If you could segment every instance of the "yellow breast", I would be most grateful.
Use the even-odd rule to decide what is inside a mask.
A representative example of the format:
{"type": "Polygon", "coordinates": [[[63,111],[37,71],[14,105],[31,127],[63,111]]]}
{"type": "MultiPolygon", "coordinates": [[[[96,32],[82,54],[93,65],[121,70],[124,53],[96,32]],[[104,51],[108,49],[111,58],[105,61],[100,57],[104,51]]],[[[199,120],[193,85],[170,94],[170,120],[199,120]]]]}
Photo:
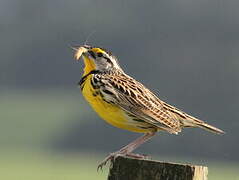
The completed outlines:
{"type": "Polygon", "coordinates": [[[100,117],[110,124],[116,127],[124,129],[135,132],[140,132],[142,133],[149,132],[149,130],[137,127],[137,123],[131,120],[127,115],[124,110],[123,110],[119,107],[116,105],[111,104],[103,100],[102,96],[98,93],[96,93],[96,91],[92,86],[90,82],[92,75],[89,75],[85,81],[82,89],[82,93],[85,98],[92,107],[98,114],[100,117]]]}

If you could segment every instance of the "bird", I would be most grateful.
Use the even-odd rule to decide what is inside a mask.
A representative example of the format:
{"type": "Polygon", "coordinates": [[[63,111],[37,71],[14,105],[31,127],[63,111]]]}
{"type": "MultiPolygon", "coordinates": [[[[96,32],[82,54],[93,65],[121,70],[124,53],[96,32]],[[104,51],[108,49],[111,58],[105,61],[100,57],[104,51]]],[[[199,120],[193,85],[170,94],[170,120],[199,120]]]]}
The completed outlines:
{"type": "Polygon", "coordinates": [[[114,153],[110,153],[99,165],[97,169],[102,169],[107,162],[113,160],[120,155],[137,158],[145,158],[145,155],[131,153],[138,147],[153,137],[158,131],[165,131],[172,134],[178,134],[183,128],[190,127],[195,127],[202,128],[217,134],[224,134],[224,131],[188,114],[165,102],[145,86],[124,72],[119,63],[118,59],[109,51],[103,48],[83,44],[85,45],[72,47],[74,51],[74,58],[77,60],[83,59],[85,65],[82,77],[78,84],[84,97],[87,101],[100,117],[113,126],[133,132],[139,133],[143,133],[143,135],[114,153]]]}

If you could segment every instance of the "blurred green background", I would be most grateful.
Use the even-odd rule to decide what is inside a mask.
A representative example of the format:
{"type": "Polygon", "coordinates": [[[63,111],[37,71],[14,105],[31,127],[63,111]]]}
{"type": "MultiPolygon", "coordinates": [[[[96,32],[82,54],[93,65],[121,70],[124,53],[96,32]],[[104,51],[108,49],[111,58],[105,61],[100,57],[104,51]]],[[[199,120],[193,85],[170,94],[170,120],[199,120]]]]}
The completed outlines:
{"type": "Polygon", "coordinates": [[[0,55],[0,179],[9,180],[43,180],[107,179],[108,167],[102,172],[97,173],[96,168],[98,164],[108,153],[117,150],[140,135],[112,127],[100,119],[84,100],[76,84],[80,80],[83,68],[82,62],[76,63],[73,59],[73,53],[69,45],[82,45],[89,36],[88,44],[103,47],[112,51],[118,58],[120,63],[127,73],[139,80],[166,101],[175,106],[226,131],[226,135],[220,136],[198,129],[186,129],[177,136],[162,132],[138,149],[137,152],[151,155],[154,159],[184,163],[192,163],[209,166],[209,179],[221,180],[230,179],[235,180],[239,179],[239,145],[238,141],[239,115],[238,109],[239,105],[239,33],[239,1],[210,0],[210,1],[170,0],[149,1],[135,0],[104,1],[88,0],[51,1],[47,0],[38,1],[26,0],[0,0],[0,55]]]}

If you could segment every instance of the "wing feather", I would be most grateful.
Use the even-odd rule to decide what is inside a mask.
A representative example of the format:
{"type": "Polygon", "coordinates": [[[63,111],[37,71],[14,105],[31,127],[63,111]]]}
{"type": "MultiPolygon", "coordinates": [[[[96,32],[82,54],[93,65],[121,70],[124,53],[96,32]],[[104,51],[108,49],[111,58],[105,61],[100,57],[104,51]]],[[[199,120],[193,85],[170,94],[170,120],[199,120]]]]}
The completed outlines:
{"type": "Polygon", "coordinates": [[[148,89],[140,83],[135,80],[129,76],[122,73],[118,73],[114,74],[112,73],[103,74],[99,75],[103,85],[105,86],[100,86],[101,88],[100,90],[104,93],[105,89],[115,95],[109,97],[109,94],[107,97],[113,102],[129,113],[134,115],[148,123],[157,127],[158,128],[165,130],[171,133],[176,133],[181,131],[181,125],[179,120],[175,117],[170,114],[170,112],[165,109],[164,104],[161,100],[148,89]]]}

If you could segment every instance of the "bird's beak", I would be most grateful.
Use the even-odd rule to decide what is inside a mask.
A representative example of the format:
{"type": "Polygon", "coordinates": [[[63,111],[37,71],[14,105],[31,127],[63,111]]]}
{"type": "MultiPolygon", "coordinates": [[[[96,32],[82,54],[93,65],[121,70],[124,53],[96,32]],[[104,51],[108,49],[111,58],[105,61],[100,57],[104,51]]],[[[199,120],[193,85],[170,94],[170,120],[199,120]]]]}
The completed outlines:
{"type": "Polygon", "coordinates": [[[74,50],[75,50],[74,58],[77,60],[79,60],[81,58],[82,54],[87,52],[88,50],[84,47],[70,47],[74,50]]]}

